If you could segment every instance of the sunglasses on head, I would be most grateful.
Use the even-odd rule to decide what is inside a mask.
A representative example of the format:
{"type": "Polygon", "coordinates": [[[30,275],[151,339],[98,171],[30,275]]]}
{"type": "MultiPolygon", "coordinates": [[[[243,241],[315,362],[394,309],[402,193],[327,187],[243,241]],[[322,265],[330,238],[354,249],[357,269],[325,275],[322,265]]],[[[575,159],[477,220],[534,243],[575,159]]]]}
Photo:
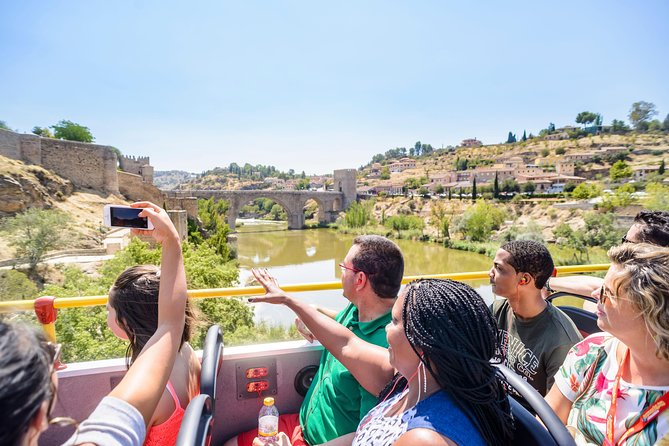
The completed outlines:
{"type": "Polygon", "coordinates": [[[51,395],[49,401],[47,415],[49,424],[51,425],[66,426],[75,425],[79,424],[73,418],[67,417],[52,417],[52,413],[54,408],[57,393],[57,389],[51,377],[55,372],[66,367],[60,362],[61,356],[62,344],[57,343],[47,342],[44,347],[49,356],[50,360],[49,372],[51,395]]]}
{"type": "Polygon", "coordinates": [[[628,239],[626,235],[623,235],[621,239],[621,243],[623,244],[628,243],[637,243],[633,241],[628,239]]]}

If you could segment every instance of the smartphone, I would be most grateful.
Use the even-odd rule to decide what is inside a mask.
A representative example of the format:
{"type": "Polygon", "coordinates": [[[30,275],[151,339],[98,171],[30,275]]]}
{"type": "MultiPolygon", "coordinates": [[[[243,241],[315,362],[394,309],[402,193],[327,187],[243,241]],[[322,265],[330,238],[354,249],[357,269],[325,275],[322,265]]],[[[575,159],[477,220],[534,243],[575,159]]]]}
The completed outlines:
{"type": "Polygon", "coordinates": [[[145,217],[139,217],[138,214],[142,212],[143,208],[133,208],[128,206],[118,205],[105,205],[103,214],[104,220],[104,225],[112,227],[116,227],[133,228],[147,230],[155,229],[149,219],[145,217]]]}

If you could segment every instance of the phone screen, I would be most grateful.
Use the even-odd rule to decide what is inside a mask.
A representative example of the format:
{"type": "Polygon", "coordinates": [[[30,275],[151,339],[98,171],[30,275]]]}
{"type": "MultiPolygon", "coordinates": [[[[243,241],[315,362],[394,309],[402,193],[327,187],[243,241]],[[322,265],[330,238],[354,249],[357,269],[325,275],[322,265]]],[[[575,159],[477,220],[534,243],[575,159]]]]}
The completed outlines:
{"type": "Polygon", "coordinates": [[[110,212],[110,218],[111,226],[118,227],[123,227],[143,229],[148,229],[148,219],[145,217],[139,217],[138,214],[144,209],[140,208],[135,208],[113,207],[113,206],[109,208],[110,212]]]}

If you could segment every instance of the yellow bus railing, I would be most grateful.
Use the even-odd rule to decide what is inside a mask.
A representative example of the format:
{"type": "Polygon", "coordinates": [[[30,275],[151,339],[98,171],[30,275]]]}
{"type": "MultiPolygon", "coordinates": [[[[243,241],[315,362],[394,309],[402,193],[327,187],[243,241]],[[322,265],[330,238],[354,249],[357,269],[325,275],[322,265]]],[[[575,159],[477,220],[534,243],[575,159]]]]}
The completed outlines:
{"type": "MultiPolygon", "coordinates": [[[[50,338],[55,339],[55,310],[59,309],[105,305],[108,298],[107,294],[97,296],[91,296],[60,298],[53,298],[45,297],[34,300],[12,301],[0,302],[0,313],[34,310],[50,338]],[[38,310],[38,301],[42,308],[38,310]]],[[[189,297],[194,299],[260,295],[264,294],[264,289],[260,286],[251,286],[247,287],[234,287],[210,289],[188,290],[189,297]]],[[[488,279],[488,271],[407,276],[402,279],[403,284],[421,278],[434,278],[458,280],[462,281],[488,279]]],[[[282,289],[288,292],[305,292],[342,289],[341,281],[332,281],[300,284],[282,285],[282,289]]],[[[556,268],[558,275],[562,275],[578,273],[588,273],[607,270],[610,264],[595,264],[591,265],[580,265],[560,266],[556,268]]]]}

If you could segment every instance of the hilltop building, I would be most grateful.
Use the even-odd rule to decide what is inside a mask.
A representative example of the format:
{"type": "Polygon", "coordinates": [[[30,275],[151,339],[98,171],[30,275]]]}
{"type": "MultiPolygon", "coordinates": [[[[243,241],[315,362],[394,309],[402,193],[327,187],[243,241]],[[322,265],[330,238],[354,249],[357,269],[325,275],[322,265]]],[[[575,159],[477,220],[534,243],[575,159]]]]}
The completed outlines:
{"type": "Polygon", "coordinates": [[[478,147],[483,145],[483,143],[475,138],[471,138],[469,139],[465,139],[461,142],[461,146],[464,147],[478,147]]]}

